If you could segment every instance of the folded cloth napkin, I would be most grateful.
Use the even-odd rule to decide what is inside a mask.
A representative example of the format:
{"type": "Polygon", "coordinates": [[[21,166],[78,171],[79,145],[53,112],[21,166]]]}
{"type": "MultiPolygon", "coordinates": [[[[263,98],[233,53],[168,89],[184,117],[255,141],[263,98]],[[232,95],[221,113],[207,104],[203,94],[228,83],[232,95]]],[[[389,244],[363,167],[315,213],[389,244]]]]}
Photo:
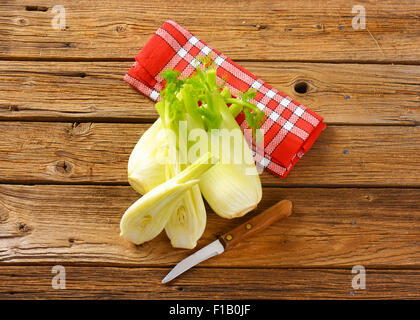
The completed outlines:
{"type": "MultiPolygon", "coordinates": [[[[256,97],[251,102],[256,104],[267,116],[262,126],[264,134],[264,154],[255,151],[255,146],[251,146],[256,163],[264,167],[267,171],[284,178],[296,163],[310,148],[326,125],[321,116],[306,108],[291,98],[281,93],[265,82],[234,62],[218,51],[212,48],[175,22],[168,19],[155,33],[135,58],[135,62],[123,79],[148,97],[155,101],[160,100],[159,93],[163,86],[163,80],[159,73],[169,68],[180,71],[182,77],[189,77],[194,71],[199,62],[196,57],[206,56],[210,54],[216,65],[218,80],[221,84],[224,81],[233,96],[237,96],[241,93],[251,88],[256,90],[256,97]]],[[[248,128],[243,112],[236,119],[242,131],[248,128]]]]}

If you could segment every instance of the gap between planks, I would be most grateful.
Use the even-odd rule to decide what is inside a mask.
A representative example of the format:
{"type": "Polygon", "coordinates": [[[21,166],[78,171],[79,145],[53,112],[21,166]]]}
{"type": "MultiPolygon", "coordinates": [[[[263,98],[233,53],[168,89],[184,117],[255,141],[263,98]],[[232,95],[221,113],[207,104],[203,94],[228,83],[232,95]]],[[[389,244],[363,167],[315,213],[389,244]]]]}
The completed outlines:
{"type": "MultiPolygon", "coordinates": [[[[56,123],[72,123],[76,125],[84,123],[107,124],[111,123],[114,124],[153,124],[157,119],[148,119],[120,118],[122,117],[114,118],[100,118],[94,117],[91,118],[87,117],[79,118],[62,116],[49,118],[42,116],[40,117],[28,117],[24,119],[6,118],[0,118],[0,122],[16,122],[18,121],[23,123],[28,122],[56,123]]],[[[420,122],[414,121],[411,123],[369,123],[345,122],[335,122],[333,121],[327,122],[323,121],[329,126],[346,127],[420,127],[420,122]]]]}
{"type": "MultiPolygon", "coordinates": [[[[263,187],[269,189],[279,188],[286,189],[303,189],[307,188],[316,189],[403,189],[420,189],[420,185],[397,185],[389,184],[385,185],[363,184],[355,184],[351,185],[347,184],[290,184],[292,185],[282,184],[277,185],[275,184],[264,185],[263,187]]],[[[10,185],[39,186],[86,186],[109,187],[125,187],[130,186],[129,183],[109,182],[90,182],[86,181],[82,182],[56,181],[24,180],[4,181],[0,180],[0,185],[10,185]]]]}
{"type": "MultiPolygon", "coordinates": [[[[257,62],[278,63],[294,63],[311,64],[315,63],[334,64],[351,64],[368,65],[372,64],[377,65],[391,65],[396,66],[400,65],[409,66],[416,66],[420,65],[420,61],[407,61],[399,60],[391,61],[365,60],[348,60],[344,59],[338,60],[316,60],[280,59],[235,59],[235,62],[240,63],[253,63],[257,62]]],[[[135,58],[110,58],[80,57],[76,58],[68,57],[38,57],[0,56],[0,61],[8,61],[12,62],[16,61],[33,62],[134,62],[135,58]]]]}
{"type": "MultiPolygon", "coordinates": [[[[148,264],[140,265],[136,264],[130,265],[131,264],[125,265],[109,263],[90,263],[68,262],[53,263],[49,262],[24,262],[20,263],[15,262],[11,263],[0,263],[0,269],[10,267],[25,267],[29,266],[52,267],[60,264],[66,267],[101,268],[130,269],[167,269],[169,272],[176,264],[166,266],[158,265],[146,265],[148,264]]],[[[197,265],[192,268],[206,270],[206,269],[217,270],[217,269],[224,270],[312,270],[316,271],[335,270],[339,271],[352,269],[350,266],[304,266],[296,266],[292,265],[288,266],[274,266],[270,267],[264,266],[215,266],[207,265],[205,266],[197,265]]],[[[393,266],[386,266],[368,265],[365,269],[375,271],[384,271],[388,270],[397,271],[416,271],[420,270],[420,266],[405,265],[393,266]]],[[[191,254],[199,250],[200,249],[192,249],[191,254]]]]}

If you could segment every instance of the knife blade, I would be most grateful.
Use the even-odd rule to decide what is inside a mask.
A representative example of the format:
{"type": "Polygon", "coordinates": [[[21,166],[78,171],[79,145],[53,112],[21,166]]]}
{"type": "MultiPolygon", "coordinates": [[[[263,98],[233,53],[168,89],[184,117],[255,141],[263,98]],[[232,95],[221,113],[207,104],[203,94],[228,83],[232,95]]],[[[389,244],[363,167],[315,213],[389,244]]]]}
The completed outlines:
{"type": "Polygon", "coordinates": [[[276,221],[289,216],[292,211],[292,203],[288,200],[282,200],[253,218],[221,236],[216,240],[179,262],[165,277],[162,281],[163,284],[167,283],[194,266],[210,258],[220,254],[236,245],[239,242],[263,230],[276,221]]]}

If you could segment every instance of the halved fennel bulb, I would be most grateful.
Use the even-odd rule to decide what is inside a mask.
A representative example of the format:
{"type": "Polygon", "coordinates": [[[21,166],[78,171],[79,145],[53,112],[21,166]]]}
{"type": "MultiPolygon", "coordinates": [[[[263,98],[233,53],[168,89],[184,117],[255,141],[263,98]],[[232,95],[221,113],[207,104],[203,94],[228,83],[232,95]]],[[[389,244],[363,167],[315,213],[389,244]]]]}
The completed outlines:
{"type": "MultiPolygon", "coordinates": [[[[165,164],[165,160],[168,158],[169,148],[168,142],[162,128],[161,120],[159,117],[152,126],[146,130],[134,148],[130,156],[128,164],[128,180],[131,186],[140,194],[144,194],[166,181],[168,171],[174,171],[174,169],[170,170],[165,166],[173,166],[173,164],[165,164]]],[[[170,218],[165,227],[166,234],[170,240],[173,247],[178,248],[191,249],[195,247],[199,238],[201,237],[205,229],[207,217],[203,200],[200,189],[198,185],[195,185],[186,191],[184,196],[179,203],[173,205],[173,211],[170,215],[170,218]]]]}
{"type": "Polygon", "coordinates": [[[197,184],[190,189],[186,193],[177,209],[171,216],[165,226],[165,231],[173,247],[178,248],[193,249],[196,245],[198,240],[202,235],[205,229],[207,217],[205,208],[200,189],[197,184]]]}
{"type": "Polygon", "coordinates": [[[216,160],[210,153],[207,153],[184,170],[179,173],[169,180],[152,189],[130,206],[124,214],[120,222],[121,236],[126,239],[136,244],[141,244],[154,238],[164,229],[166,224],[180,203],[186,191],[199,182],[199,177],[206,171],[213,166],[216,160]]]}

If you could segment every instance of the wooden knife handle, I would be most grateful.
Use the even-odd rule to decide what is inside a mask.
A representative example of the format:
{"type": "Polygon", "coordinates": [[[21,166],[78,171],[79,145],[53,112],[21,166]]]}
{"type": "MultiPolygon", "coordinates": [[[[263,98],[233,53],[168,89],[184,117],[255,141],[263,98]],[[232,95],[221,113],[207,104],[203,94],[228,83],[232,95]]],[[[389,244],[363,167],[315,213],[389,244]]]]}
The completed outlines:
{"type": "Polygon", "coordinates": [[[219,239],[222,243],[226,250],[235,245],[239,242],[265,229],[273,223],[280,219],[288,217],[292,211],[292,202],[288,200],[282,200],[276,204],[254,217],[248,221],[228,232],[219,237],[219,239]]]}

